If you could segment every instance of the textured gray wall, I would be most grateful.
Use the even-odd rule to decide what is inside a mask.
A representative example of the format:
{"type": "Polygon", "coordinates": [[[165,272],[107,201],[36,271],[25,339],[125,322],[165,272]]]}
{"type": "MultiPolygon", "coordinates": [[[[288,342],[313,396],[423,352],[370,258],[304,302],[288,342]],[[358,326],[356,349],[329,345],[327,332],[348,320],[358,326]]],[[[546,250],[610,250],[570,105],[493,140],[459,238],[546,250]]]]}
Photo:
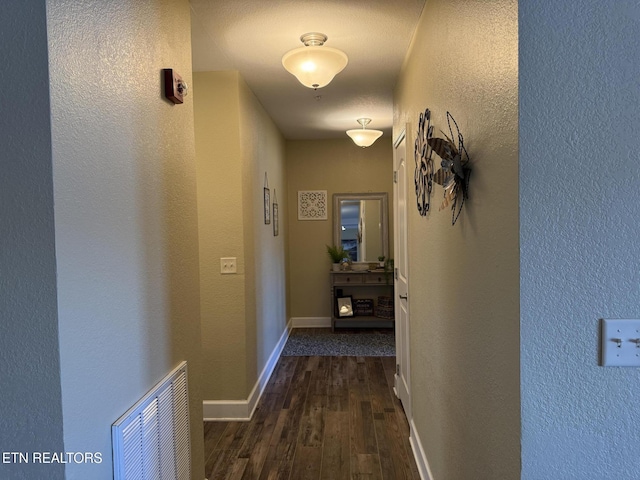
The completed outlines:
{"type": "MultiPolygon", "coordinates": [[[[434,480],[514,480],[520,473],[519,301],[518,296],[519,262],[518,239],[518,141],[517,0],[427,0],[396,90],[394,101],[394,127],[395,137],[408,123],[408,201],[409,303],[411,360],[412,424],[415,441],[420,441],[434,480]],[[469,197],[455,226],[451,225],[451,208],[440,210],[444,189],[434,184],[429,215],[421,218],[416,207],[413,148],[419,115],[430,107],[435,136],[442,136],[441,130],[448,132],[446,114],[450,110],[459,126],[472,162],[469,197]]],[[[434,167],[439,168],[440,160],[434,153],[434,167]]]]}
{"type": "MultiPolygon", "coordinates": [[[[63,451],[61,396],[56,301],[56,283],[50,124],[45,1],[3,1],[0,17],[0,50],[2,86],[0,90],[0,452],[17,452],[30,453],[36,451],[63,451]]],[[[64,467],[59,465],[3,463],[0,456],[0,478],[64,478],[64,467]]]]}
{"type": "Polygon", "coordinates": [[[640,393],[639,370],[634,368],[606,368],[598,366],[598,318],[638,318],[640,314],[640,195],[640,135],[640,84],[640,4],[636,1],[559,0],[520,2],[520,175],[522,479],[630,480],[639,478],[640,428],[640,393]]]}
{"type": "Polygon", "coordinates": [[[181,360],[189,361],[193,478],[203,478],[202,401],[199,386],[199,339],[200,331],[196,192],[192,102],[176,107],[162,97],[161,68],[173,67],[191,81],[189,1],[161,0],[97,2],[42,1],[4,3],[0,23],[0,53],[3,86],[0,92],[0,221],[0,478],[112,479],[111,424],[181,360]],[[33,463],[34,452],[88,452],[101,454],[101,463],[33,463]],[[26,453],[29,464],[11,463],[11,452],[26,453]]]}
{"type": "Polygon", "coordinates": [[[190,85],[191,77],[189,1],[185,0],[121,0],[103,1],[47,0],[47,14],[51,87],[52,138],[60,355],[65,448],[69,451],[102,452],[102,464],[71,464],[66,467],[67,479],[111,479],[111,424],[181,361],[188,360],[192,427],[193,478],[204,477],[202,398],[199,392],[200,334],[196,182],[192,95],[181,106],[170,103],[162,94],[162,68],[174,68],[190,85]]]}

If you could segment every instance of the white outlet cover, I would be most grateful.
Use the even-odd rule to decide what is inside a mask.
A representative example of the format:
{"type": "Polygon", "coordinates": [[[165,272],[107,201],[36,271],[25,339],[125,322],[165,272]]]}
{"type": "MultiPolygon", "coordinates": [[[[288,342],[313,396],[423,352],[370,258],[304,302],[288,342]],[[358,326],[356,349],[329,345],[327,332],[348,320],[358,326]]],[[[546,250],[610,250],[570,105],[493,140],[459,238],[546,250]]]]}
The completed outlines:
{"type": "Polygon", "coordinates": [[[601,319],[601,366],[623,366],[640,367],[640,319],[601,319]]]}

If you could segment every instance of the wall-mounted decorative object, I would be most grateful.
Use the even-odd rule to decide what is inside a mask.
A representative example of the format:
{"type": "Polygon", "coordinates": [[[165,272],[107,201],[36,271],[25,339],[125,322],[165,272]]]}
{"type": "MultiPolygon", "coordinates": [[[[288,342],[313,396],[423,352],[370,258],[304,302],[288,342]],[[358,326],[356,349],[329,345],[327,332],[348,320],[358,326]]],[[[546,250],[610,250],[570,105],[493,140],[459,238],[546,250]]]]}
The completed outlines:
{"type": "Polygon", "coordinates": [[[440,207],[440,211],[451,204],[452,216],[452,226],[456,223],[465,200],[468,198],[468,187],[471,170],[469,166],[469,156],[464,146],[463,137],[453,116],[447,111],[447,119],[450,137],[443,133],[446,138],[430,138],[426,141],[436,154],[441,157],[441,168],[434,173],[433,180],[444,188],[444,199],[440,207]],[[452,127],[452,122],[455,127],[455,136],[452,127]]]}
{"type": "Polygon", "coordinates": [[[277,197],[275,187],[274,189],[273,210],[273,235],[278,237],[279,233],[279,227],[278,208],[277,197]]]}
{"type": "Polygon", "coordinates": [[[354,129],[346,131],[346,133],[353,141],[357,146],[364,148],[372,145],[383,133],[382,131],[378,130],[368,129],[367,131],[366,127],[372,120],[368,118],[361,118],[356,121],[363,127],[360,129],[354,129]]]}
{"type": "Polygon", "coordinates": [[[323,46],[328,37],[321,33],[313,32],[302,35],[300,39],[305,46],[297,48],[286,53],[282,59],[282,64],[285,69],[297,78],[300,83],[309,88],[317,89],[325,86],[331,82],[335,75],[342,71],[348,63],[348,58],[345,53],[337,49],[323,46]]]}
{"type": "Polygon", "coordinates": [[[268,181],[267,174],[265,171],[265,177],[263,193],[264,192],[264,224],[270,224],[271,219],[270,216],[271,211],[270,198],[270,191],[268,187],[268,181]]]}
{"type": "Polygon", "coordinates": [[[298,220],[327,220],[328,216],[327,209],[327,190],[308,190],[306,191],[298,191],[298,220]]]}
{"type": "Polygon", "coordinates": [[[181,104],[184,102],[184,98],[188,93],[188,87],[185,81],[172,69],[163,69],[164,83],[164,90],[165,96],[175,104],[181,104]]]}
{"type": "Polygon", "coordinates": [[[427,107],[424,113],[420,114],[414,149],[415,167],[414,180],[417,205],[417,209],[421,216],[426,216],[430,209],[430,198],[432,191],[433,183],[434,165],[432,157],[433,151],[427,142],[433,136],[433,127],[430,120],[431,116],[430,111],[427,107]]]}

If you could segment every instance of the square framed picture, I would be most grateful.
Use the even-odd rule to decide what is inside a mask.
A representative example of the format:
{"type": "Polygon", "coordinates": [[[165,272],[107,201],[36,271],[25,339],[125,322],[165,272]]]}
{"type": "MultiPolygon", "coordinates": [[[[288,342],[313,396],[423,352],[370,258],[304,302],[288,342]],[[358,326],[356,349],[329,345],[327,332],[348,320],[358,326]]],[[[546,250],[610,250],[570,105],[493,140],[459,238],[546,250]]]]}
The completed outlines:
{"type": "Polygon", "coordinates": [[[338,317],[353,317],[354,315],[353,307],[352,302],[352,296],[347,296],[341,297],[336,298],[337,306],[338,317]]]}
{"type": "Polygon", "coordinates": [[[327,190],[306,190],[304,191],[298,191],[298,220],[303,220],[310,221],[317,220],[328,220],[327,201],[327,190]]]}

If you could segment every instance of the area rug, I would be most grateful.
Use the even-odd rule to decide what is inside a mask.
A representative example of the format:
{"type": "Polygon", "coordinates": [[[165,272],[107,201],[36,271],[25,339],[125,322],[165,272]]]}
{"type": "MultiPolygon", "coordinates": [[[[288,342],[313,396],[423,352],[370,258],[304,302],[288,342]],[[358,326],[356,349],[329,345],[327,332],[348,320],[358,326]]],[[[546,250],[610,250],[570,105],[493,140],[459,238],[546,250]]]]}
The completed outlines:
{"type": "Polygon", "coordinates": [[[321,332],[297,332],[294,328],[282,352],[282,356],[395,356],[395,337],[392,330],[388,332],[362,332],[346,333],[325,331],[321,332]]]}

